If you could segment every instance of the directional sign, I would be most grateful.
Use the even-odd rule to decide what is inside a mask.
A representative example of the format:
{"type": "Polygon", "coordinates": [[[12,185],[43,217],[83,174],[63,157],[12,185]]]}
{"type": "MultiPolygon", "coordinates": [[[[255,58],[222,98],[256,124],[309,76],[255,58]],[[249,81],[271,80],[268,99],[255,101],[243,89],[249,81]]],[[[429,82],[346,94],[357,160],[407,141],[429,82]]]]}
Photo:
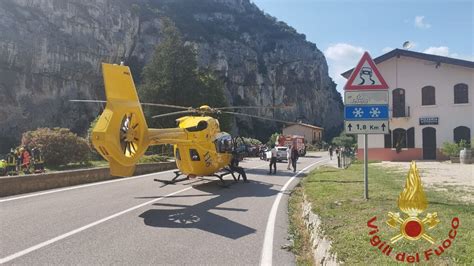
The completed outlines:
{"type": "Polygon", "coordinates": [[[383,78],[369,54],[365,52],[358,64],[351,74],[345,86],[344,90],[369,90],[374,89],[379,90],[383,89],[384,90],[388,89],[389,87],[383,78]]]}
{"type": "Polygon", "coordinates": [[[357,105],[352,106],[345,106],[345,120],[388,120],[389,115],[388,114],[388,105],[371,105],[367,106],[357,105]]]}
{"type": "Polygon", "coordinates": [[[345,132],[348,134],[388,134],[389,132],[388,122],[387,120],[384,120],[380,121],[345,121],[345,132]]]}
{"type": "Polygon", "coordinates": [[[347,105],[387,105],[388,103],[388,92],[387,90],[383,90],[381,91],[345,91],[344,96],[344,103],[347,105]]]}

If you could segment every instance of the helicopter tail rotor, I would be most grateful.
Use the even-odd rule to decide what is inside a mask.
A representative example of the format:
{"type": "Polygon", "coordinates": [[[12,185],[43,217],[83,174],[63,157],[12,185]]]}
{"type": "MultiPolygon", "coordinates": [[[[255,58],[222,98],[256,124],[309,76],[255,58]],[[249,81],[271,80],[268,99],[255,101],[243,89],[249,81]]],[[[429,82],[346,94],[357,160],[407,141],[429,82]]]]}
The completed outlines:
{"type": "Polygon", "coordinates": [[[135,166],[139,159],[146,151],[150,143],[148,136],[148,127],[138,97],[131,74],[130,69],[126,66],[107,64],[102,64],[105,89],[107,99],[105,108],[92,132],[92,142],[96,150],[109,162],[111,175],[116,176],[131,176],[135,170],[135,166]]]}

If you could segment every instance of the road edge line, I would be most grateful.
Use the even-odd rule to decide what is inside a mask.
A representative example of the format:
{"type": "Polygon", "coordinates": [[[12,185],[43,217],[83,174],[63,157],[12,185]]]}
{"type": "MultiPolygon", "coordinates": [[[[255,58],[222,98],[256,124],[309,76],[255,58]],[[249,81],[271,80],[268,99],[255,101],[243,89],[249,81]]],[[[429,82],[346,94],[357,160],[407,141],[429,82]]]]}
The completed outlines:
{"type": "Polygon", "coordinates": [[[329,161],[329,159],[325,159],[327,160],[322,160],[314,163],[306,167],[290,178],[280,190],[273,204],[267,220],[267,223],[265,231],[264,239],[261,256],[260,265],[265,266],[272,265],[273,251],[274,228],[275,228],[276,217],[278,209],[283,193],[295,178],[303,172],[317,164],[329,161]]]}

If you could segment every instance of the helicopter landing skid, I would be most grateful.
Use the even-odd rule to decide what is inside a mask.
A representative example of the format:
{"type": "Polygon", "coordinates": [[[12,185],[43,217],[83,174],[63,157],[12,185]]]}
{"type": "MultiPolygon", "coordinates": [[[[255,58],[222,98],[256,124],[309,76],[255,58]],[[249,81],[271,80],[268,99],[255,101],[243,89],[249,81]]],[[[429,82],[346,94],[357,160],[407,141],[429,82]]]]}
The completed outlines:
{"type": "Polygon", "coordinates": [[[166,180],[154,179],[154,181],[161,182],[165,184],[165,185],[174,184],[178,182],[189,180],[189,176],[184,177],[184,178],[179,179],[177,178],[184,174],[182,174],[180,171],[174,171],[175,175],[175,177],[171,180],[166,180]]]}
{"type": "Polygon", "coordinates": [[[240,174],[236,172],[231,169],[226,167],[227,168],[223,168],[223,170],[224,172],[220,174],[216,174],[212,175],[220,179],[221,182],[223,187],[228,187],[225,182],[223,178],[223,177],[228,175],[232,175],[234,182],[238,182],[239,179],[240,181],[240,174]],[[236,178],[235,174],[239,174],[238,175],[236,178]]]}

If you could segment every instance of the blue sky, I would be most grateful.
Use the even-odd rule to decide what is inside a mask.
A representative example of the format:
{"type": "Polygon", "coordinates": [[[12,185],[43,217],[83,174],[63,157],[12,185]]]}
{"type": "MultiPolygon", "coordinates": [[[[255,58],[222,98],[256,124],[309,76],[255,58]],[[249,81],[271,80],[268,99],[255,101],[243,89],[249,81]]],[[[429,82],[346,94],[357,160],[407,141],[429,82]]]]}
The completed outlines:
{"type": "Polygon", "coordinates": [[[342,91],[345,81],[339,74],[355,66],[363,53],[366,49],[374,58],[395,48],[401,48],[403,42],[408,40],[413,44],[410,50],[464,59],[474,61],[474,0],[434,0],[430,1],[400,0],[396,1],[366,0],[361,1],[349,0],[250,0],[262,10],[293,27],[299,32],[305,34],[308,41],[315,43],[320,50],[324,53],[328,61],[330,75],[338,84],[338,90],[342,91]]]}

